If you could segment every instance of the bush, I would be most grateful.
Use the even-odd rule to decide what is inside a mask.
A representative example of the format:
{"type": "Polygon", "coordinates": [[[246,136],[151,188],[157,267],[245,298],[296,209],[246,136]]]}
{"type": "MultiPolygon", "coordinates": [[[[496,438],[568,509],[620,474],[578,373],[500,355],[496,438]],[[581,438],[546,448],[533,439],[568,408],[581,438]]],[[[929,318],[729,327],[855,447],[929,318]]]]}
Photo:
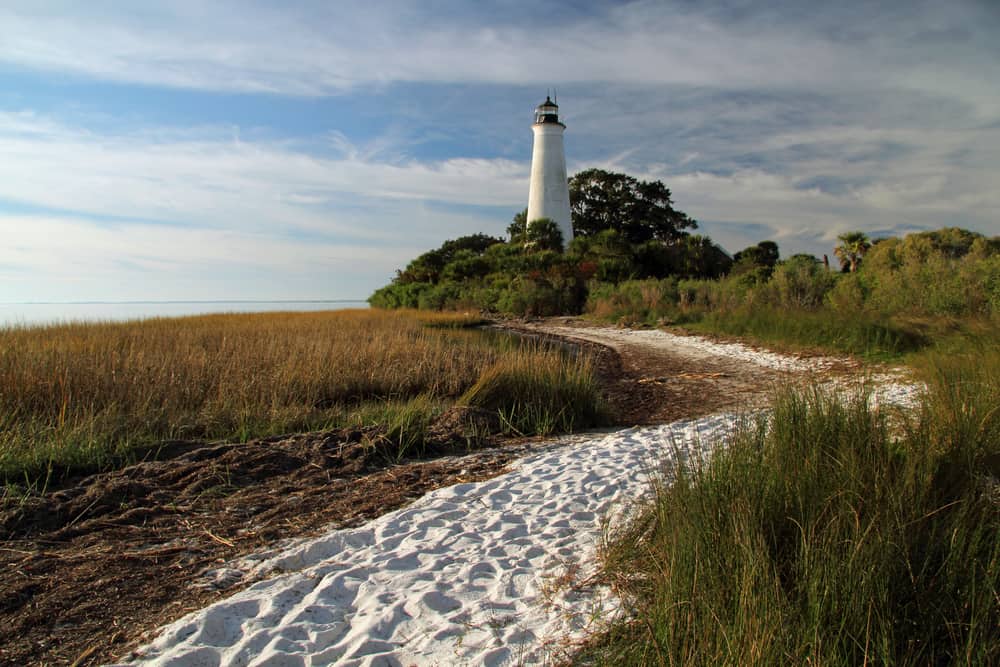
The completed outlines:
{"type": "Polygon", "coordinates": [[[831,310],[805,311],[790,311],[768,306],[730,310],[715,310],[703,313],[697,321],[691,323],[692,328],[735,336],[750,336],[768,342],[803,347],[822,347],[846,353],[878,358],[891,357],[918,350],[928,344],[927,338],[918,329],[863,313],[856,313],[848,319],[831,310]]]}
{"type": "Polygon", "coordinates": [[[819,262],[810,256],[800,256],[780,263],[774,271],[768,286],[768,302],[777,307],[809,310],[818,308],[823,304],[828,293],[834,287],[835,276],[819,262]]]}
{"type": "Polygon", "coordinates": [[[627,281],[615,285],[597,282],[592,283],[586,304],[586,311],[600,318],[617,321],[643,322],[649,324],[654,324],[663,319],[671,319],[676,312],[679,296],[677,282],[673,277],[661,280],[654,279],[627,281]]]}
{"type": "Polygon", "coordinates": [[[968,231],[953,228],[911,235],[901,239],[888,239],[875,244],[867,255],[859,276],[866,293],[868,307],[885,313],[924,316],[977,317],[998,312],[996,286],[1000,278],[1000,254],[994,241],[968,231]]]}

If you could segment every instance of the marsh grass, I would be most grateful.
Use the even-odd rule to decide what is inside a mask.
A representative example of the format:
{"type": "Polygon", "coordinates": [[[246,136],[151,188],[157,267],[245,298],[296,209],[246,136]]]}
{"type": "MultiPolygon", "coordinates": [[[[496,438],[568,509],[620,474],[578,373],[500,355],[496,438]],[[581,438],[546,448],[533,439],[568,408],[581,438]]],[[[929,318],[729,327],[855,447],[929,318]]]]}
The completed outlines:
{"type": "Polygon", "coordinates": [[[461,404],[499,412],[505,431],[512,434],[545,434],[578,430],[603,423],[606,416],[591,364],[587,358],[575,359],[554,348],[540,350],[532,346],[512,352],[485,369],[477,381],[460,399],[461,404]]]}
{"type": "Polygon", "coordinates": [[[1000,352],[994,350],[976,355],[928,359],[923,370],[930,389],[919,412],[890,420],[863,396],[853,398],[814,393],[782,395],[768,420],[749,421],[707,464],[678,471],[672,484],[658,486],[654,502],[607,546],[606,572],[633,611],[632,618],[615,626],[583,659],[602,664],[766,665],[781,664],[850,665],[998,664],[1000,660],[1000,417],[1000,352]]]}
{"type": "Polygon", "coordinates": [[[404,453],[419,447],[421,425],[476,383],[484,371],[515,351],[539,365],[559,363],[548,351],[467,329],[480,321],[478,316],[359,310],[353,311],[216,315],[113,323],[71,323],[40,327],[15,326],[0,329],[0,479],[24,485],[63,477],[66,473],[106,469],[148,453],[153,442],[171,439],[200,440],[245,440],[259,436],[352,425],[360,421],[384,422],[404,453]]]}

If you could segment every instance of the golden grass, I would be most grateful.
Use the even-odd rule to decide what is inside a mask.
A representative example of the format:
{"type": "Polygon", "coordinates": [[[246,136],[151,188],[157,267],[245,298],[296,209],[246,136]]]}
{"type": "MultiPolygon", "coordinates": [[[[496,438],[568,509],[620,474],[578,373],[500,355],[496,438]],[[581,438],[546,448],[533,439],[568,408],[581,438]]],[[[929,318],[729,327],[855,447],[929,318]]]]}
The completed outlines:
{"type": "Polygon", "coordinates": [[[502,346],[477,332],[447,330],[477,323],[477,316],[434,314],[369,310],[217,315],[111,323],[75,323],[38,327],[0,328],[0,476],[9,478],[47,469],[102,468],[135,448],[153,441],[176,438],[242,438],[338,425],[364,401],[404,401],[422,394],[440,400],[456,398],[476,382],[482,371],[503,356],[502,346]]]}

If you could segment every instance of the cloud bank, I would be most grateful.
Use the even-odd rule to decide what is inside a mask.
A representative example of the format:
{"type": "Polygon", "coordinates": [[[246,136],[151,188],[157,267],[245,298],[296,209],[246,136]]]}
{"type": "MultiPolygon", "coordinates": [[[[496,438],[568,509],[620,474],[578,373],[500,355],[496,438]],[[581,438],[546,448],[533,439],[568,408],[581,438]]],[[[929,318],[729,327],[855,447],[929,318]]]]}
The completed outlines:
{"type": "Polygon", "coordinates": [[[548,86],[558,85],[567,122],[570,171],[599,165],[666,182],[677,204],[731,251],[770,237],[786,252],[829,252],[837,234],[853,229],[890,234],[954,224],[1000,235],[1000,44],[1000,14],[994,2],[841,3],[806,7],[801,3],[685,2],[573,3],[557,9],[524,2],[469,3],[173,3],[141,7],[111,3],[6,3],[0,9],[0,81],[11,80],[0,98],[0,228],[9,242],[0,252],[0,300],[139,297],[157,291],[166,298],[363,297],[414,254],[464,232],[500,233],[526,200],[531,109],[548,86]],[[183,111],[183,121],[163,122],[163,100],[183,111]]]}

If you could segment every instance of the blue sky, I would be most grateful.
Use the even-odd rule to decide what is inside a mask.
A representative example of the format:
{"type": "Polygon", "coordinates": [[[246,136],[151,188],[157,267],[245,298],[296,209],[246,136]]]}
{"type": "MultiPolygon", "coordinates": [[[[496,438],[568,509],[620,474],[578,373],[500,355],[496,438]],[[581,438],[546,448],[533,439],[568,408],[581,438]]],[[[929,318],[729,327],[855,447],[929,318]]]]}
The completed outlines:
{"type": "Polygon", "coordinates": [[[1000,235],[1000,9],[997,0],[808,3],[798,2],[378,2],[47,2],[7,0],[0,13],[0,301],[364,298],[415,255],[459,235],[478,232],[500,235],[527,202],[532,110],[550,87],[558,88],[570,173],[594,166],[663,180],[678,206],[730,252],[769,238],[784,252],[830,253],[837,235],[857,228],[881,236],[955,225],[1000,235]]]}

